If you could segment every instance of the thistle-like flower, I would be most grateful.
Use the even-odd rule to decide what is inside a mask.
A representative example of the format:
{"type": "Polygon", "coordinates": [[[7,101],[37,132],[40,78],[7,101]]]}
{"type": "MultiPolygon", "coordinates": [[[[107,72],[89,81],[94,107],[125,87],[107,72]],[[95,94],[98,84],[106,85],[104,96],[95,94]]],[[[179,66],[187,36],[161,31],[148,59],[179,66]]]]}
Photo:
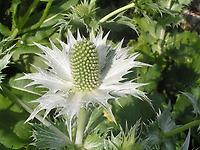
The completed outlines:
{"type": "Polygon", "coordinates": [[[102,31],[99,31],[95,37],[94,32],[90,33],[89,39],[82,37],[77,30],[77,38],[75,39],[71,32],[68,30],[67,39],[67,43],[61,42],[62,50],[55,46],[53,42],[51,42],[52,49],[39,44],[35,44],[43,51],[43,54],[38,54],[43,58],[45,63],[50,67],[47,71],[36,67],[38,73],[29,73],[19,79],[29,79],[33,81],[27,86],[38,85],[47,88],[48,90],[45,94],[33,102],[39,103],[38,105],[31,114],[27,121],[33,119],[40,111],[45,110],[44,119],[52,109],[56,108],[59,115],[68,116],[71,120],[78,113],[81,107],[88,107],[89,104],[98,104],[111,112],[108,100],[109,99],[129,94],[141,99],[143,98],[147,99],[144,93],[137,88],[145,84],[131,82],[133,81],[119,82],[123,80],[122,76],[126,74],[134,67],[140,67],[147,64],[136,61],[135,60],[138,55],[137,53],[128,56],[128,48],[122,48],[122,41],[113,48],[107,44],[108,32],[104,37],[102,31]]]}

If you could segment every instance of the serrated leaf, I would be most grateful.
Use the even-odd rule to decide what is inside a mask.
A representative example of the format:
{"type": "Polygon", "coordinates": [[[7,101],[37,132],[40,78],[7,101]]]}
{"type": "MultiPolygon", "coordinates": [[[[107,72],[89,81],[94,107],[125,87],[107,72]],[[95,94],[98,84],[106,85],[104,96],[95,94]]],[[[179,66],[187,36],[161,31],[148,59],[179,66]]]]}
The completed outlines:
{"type": "Polygon", "coordinates": [[[143,144],[146,150],[152,149],[157,150],[175,150],[175,145],[174,138],[172,137],[167,137],[163,136],[163,133],[168,132],[175,128],[176,125],[173,118],[171,117],[170,108],[166,108],[162,113],[159,111],[156,121],[152,121],[149,123],[151,124],[146,126],[148,131],[145,139],[143,142],[143,144]]]}
{"type": "Polygon", "coordinates": [[[104,146],[104,139],[105,137],[97,132],[94,132],[92,133],[86,137],[86,139],[84,141],[84,148],[88,149],[89,150],[102,150],[104,146]]]}
{"type": "Polygon", "coordinates": [[[167,109],[163,111],[158,117],[158,124],[161,129],[165,132],[167,132],[175,128],[176,125],[174,120],[171,116],[170,111],[171,110],[167,109]]]}
{"type": "Polygon", "coordinates": [[[198,101],[192,94],[185,92],[183,92],[181,93],[187,97],[189,101],[192,105],[194,109],[194,113],[196,114],[200,114],[200,104],[199,106],[198,101]]]}
{"type": "Polygon", "coordinates": [[[33,135],[32,135],[34,139],[34,143],[32,144],[36,145],[37,148],[41,149],[60,150],[66,146],[68,146],[71,141],[68,141],[66,137],[62,135],[48,127],[42,125],[36,124],[33,125],[34,128],[33,135]]]}
{"type": "Polygon", "coordinates": [[[117,23],[126,25],[133,29],[137,34],[139,34],[135,24],[134,24],[133,20],[125,16],[121,16],[120,19],[119,19],[116,21],[117,23]]]}
{"type": "Polygon", "coordinates": [[[107,150],[111,150],[109,149],[116,150],[141,150],[143,149],[141,144],[138,142],[137,141],[137,134],[138,128],[140,124],[140,121],[138,121],[134,126],[129,129],[128,129],[127,125],[125,131],[120,127],[120,130],[118,134],[116,135],[111,132],[110,138],[106,141],[105,148],[107,150]]]}

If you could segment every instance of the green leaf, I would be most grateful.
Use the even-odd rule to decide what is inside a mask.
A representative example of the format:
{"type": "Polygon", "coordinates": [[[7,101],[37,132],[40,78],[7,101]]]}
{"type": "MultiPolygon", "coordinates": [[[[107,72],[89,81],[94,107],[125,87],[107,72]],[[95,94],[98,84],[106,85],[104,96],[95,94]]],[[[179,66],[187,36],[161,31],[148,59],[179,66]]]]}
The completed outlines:
{"type": "Polygon", "coordinates": [[[175,128],[176,125],[174,120],[171,116],[169,108],[165,110],[158,116],[158,124],[161,129],[165,132],[167,132],[175,128]]]}
{"type": "Polygon", "coordinates": [[[28,46],[24,45],[20,45],[12,50],[14,50],[13,57],[13,59],[16,60],[20,59],[20,57],[19,59],[20,55],[27,54],[35,54],[40,52],[40,50],[35,46],[28,46]]]}
{"type": "Polygon", "coordinates": [[[32,135],[34,139],[34,144],[35,144],[37,148],[42,149],[48,149],[52,150],[57,149],[55,150],[60,150],[66,146],[68,146],[67,144],[71,143],[70,141],[66,141],[68,140],[63,136],[50,128],[47,127],[39,124],[34,124],[33,126],[34,128],[33,135],[32,135]]]}
{"type": "Polygon", "coordinates": [[[8,63],[10,62],[10,57],[11,59],[12,54],[7,54],[1,59],[0,60],[0,82],[1,84],[3,77],[4,79],[4,75],[1,74],[1,71],[6,68],[8,63]]]}
{"type": "Polygon", "coordinates": [[[0,113],[0,143],[6,147],[12,149],[19,149],[24,147],[27,143],[26,143],[28,139],[22,138],[20,138],[14,133],[13,128],[19,120],[20,120],[25,118],[25,114],[24,114],[21,112],[13,112],[11,109],[12,104],[11,106],[4,110],[1,110],[0,113]]]}
{"type": "Polygon", "coordinates": [[[69,8],[77,4],[78,2],[78,0],[67,0],[69,1],[62,0],[62,2],[52,6],[50,9],[49,14],[54,14],[61,13],[68,10],[69,8]]]}
{"type": "MultiPolygon", "coordinates": [[[[179,94],[177,98],[176,102],[173,107],[173,112],[174,116],[178,118],[179,117],[183,115],[185,116],[185,113],[184,113],[187,109],[190,105],[191,106],[190,102],[188,101],[186,97],[182,94],[179,94]]],[[[187,114],[189,115],[188,112],[187,114]]]]}
{"type": "Polygon", "coordinates": [[[6,68],[8,63],[10,62],[10,57],[11,59],[12,54],[7,54],[1,59],[0,60],[0,71],[2,71],[2,69],[6,68]]]}
{"type": "Polygon", "coordinates": [[[46,38],[49,38],[56,30],[56,28],[50,27],[46,27],[44,28],[40,28],[40,30],[39,30],[35,33],[32,35],[25,36],[24,41],[25,39],[28,44],[33,44],[35,42],[40,42],[40,44],[42,40],[46,38]]]}
{"type": "Polygon", "coordinates": [[[0,95],[0,111],[3,110],[7,109],[12,103],[10,100],[2,95],[0,95]]]}
{"type": "Polygon", "coordinates": [[[8,27],[4,25],[1,23],[0,24],[0,33],[4,35],[4,36],[8,36],[12,33],[11,32],[8,27]]]}
{"type": "Polygon", "coordinates": [[[181,146],[181,150],[189,150],[190,139],[190,135],[191,133],[189,128],[188,134],[186,138],[182,147],[181,146]]]}
{"type": "Polygon", "coordinates": [[[4,145],[6,147],[12,149],[19,149],[24,147],[25,145],[25,143],[21,140],[13,133],[11,132],[9,133],[4,130],[0,129],[0,143],[4,145]]]}
{"type": "Polygon", "coordinates": [[[88,135],[87,136],[85,140],[84,139],[84,144],[83,144],[85,149],[92,150],[102,150],[104,146],[105,142],[104,144],[104,139],[105,137],[99,133],[98,132],[94,132],[88,135]]]}
{"type": "Polygon", "coordinates": [[[119,18],[116,22],[119,24],[127,25],[128,26],[134,30],[134,32],[135,30],[137,34],[139,34],[137,30],[136,26],[133,21],[133,20],[125,16],[123,16],[119,18]]]}
{"type": "Polygon", "coordinates": [[[115,134],[111,132],[111,134],[110,138],[106,141],[105,148],[107,150],[111,150],[109,149],[116,150],[141,150],[143,149],[141,144],[139,143],[141,142],[137,142],[138,138],[137,134],[139,126],[140,126],[140,121],[137,121],[136,124],[129,129],[128,129],[127,125],[124,131],[120,126],[120,130],[118,134],[116,136],[115,134]]]}
{"type": "Polygon", "coordinates": [[[29,125],[24,123],[25,121],[26,120],[22,120],[18,122],[17,122],[14,127],[13,132],[21,139],[26,140],[30,138],[31,134],[31,126],[29,125]]]}
{"type": "Polygon", "coordinates": [[[123,128],[126,127],[127,122],[131,127],[133,125],[137,122],[137,120],[141,119],[141,121],[148,122],[149,119],[154,118],[156,114],[147,101],[142,101],[131,96],[127,96],[119,99],[118,102],[120,103],[120,107],[118,104],[119,103],[114,102],[113,111],[114,116],[116,116],[116,118],[123,128]]]}
{"type": "Polygon", "coordinates": [[[105,118],[103,117],[103,113],[102,109],[95,109],[93,110],[87,125],[85,131],[86,132],[90,134],[91,133],[92,133],[95,128],[103,121],[104,121],[105,118]]]}
{"type": "Polygon", "coordinates": [[[194,113],[196,114],[200,114],[200,104],[197,102],[199,102],[192,94],[185,92],[183,92],[181,93],[187,97],[189,101],[192,105],[194,109],[194,113]]]}
{"type": "Polygon", "coordinates": [[[35,88],[34,86],[28,87],[25,86],[27,85],[32,81],[26,80],[17,80],[18,78],[22,76],[22,74],[17,74],[16,76],[10,79],[9,84],[10,87],[18,92],[17,95],[22,95],[26,93],[26,100],[30,99],[28,100],[30,100],[38,97],[42,95],[41,93],[42,89],[40,88],[35,88]],[[29,95],[29,96],[27,95],[28,93],[29,95]]]}
{"type": "Polygon", "coordinates": [[[147,131],[148,131],[146,137],[143,142],[143,144],[147,150],[151,149],[160,150],[160,149],[165,150],[175,150],[175,143],[177,143],[173,141],[176,140],[172,137],[168,138],[163,136],[163,132],[167,132],[170,131],[175,128],[176,125],[174,119],[171,117],[170,108],[166,108],[162,113],[159,111],[158,115],[155,121],[151,121],[149,125],[146,125],[147,131]]]}
{"type": "Polygon", "coordinates": [[[191,0],[178,0],[179,2],[179,4],[183,5],[187,5],[191,3],[193,1],[191,0]]]}
{"type": "Polygon", "coordinates": [[[14,30],[17,26],[17,10],[18,6],[21,2],[21,0],[12,0],[11,3],[12,1],[11,5],[12,19],[12,30],[14,30]]]}

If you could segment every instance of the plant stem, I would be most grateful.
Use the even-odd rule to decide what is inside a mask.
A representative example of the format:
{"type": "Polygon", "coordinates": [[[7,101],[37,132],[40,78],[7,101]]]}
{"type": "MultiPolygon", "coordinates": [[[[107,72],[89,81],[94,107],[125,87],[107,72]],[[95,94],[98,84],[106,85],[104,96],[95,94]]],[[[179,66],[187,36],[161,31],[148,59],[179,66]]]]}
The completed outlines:
{"type": "Polygon", "coordinates": [[[25,32],[30,32],[28,31],[34,30],[38,28],[39,28],[46,18],[48,14],[50,8],[53,2],[53,0],[49,0],[42,15],[40,19],[37,23],[33,25],[29,28],[23,30],[23,34],[25,32]]]}
{"type": "Polygon", "coordinates": [[[15,38],[18,34],[19,30],[17,28],[13,30],[11,35],[8,37],[12,40],[15,39],[15,38]]]}
{"type": "Polygon", "coordinates": [[[34,0],[32,4],[31,4],[29,8],[26,12],[25,15],[21,18],[20,19],[19,23],[20,21],[20,23],[19,27],[20,25],[20,29],[25,25],[29,18],[31,14],[34,10],[40,1],[41,0],[34,0]]]}
{"type": "Polygon", "coordinates": [[[100,19],[99,23],[102,23],[108,20],[108,19],[121,12],[134,7],[135,5],[135,3],[130,3],[132,4],[129,4],[118,9],[110,13],[101,19],[100,19]]]}
{"type": "Polygon", "coordinates": [[[76,135],[75,144],[79,146],[80,147],[82,146],[83,142],[83,137],[86,125],[87,125],[89,118],[89,113],[85,108],[81,108],[78,116],[77,123],[77,128],[76,135]]]}
{"type": "Polygon", "coordinates": [[[188,129],[196,126],[200,125],[200,118],[199,120],[195,120],[184,125],[180,127],[174,129],[168,132],[164,133],[164,137],[169,137],[175,135],[188,129]]]}
{"type": "MultiPolygon", "coordinates": [[[[160,36],[159,37],[160,41],[158,43],[157,47],[157,51],[160,55],[162,52],[162,48],[165,43],[166,31],[165,27],[164,29],[163,27],[160,31],[160,36]]],[[[171,0],[167,0],[166,8],[169,9],[171,8],[171,0]]]]}

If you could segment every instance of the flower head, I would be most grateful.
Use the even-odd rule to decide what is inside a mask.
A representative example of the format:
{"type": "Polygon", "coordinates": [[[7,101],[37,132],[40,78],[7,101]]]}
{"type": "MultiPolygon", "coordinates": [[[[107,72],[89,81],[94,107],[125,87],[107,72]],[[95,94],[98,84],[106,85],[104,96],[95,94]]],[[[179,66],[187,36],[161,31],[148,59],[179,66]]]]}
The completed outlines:
{"type": "Polygon", "coordinates": [[[67,36],[67,43],[61,42],[62,50],[58,48],[51,42],[52,49],[36,43],[36,44],[43,52],[43,54],[38,54],[43,58],[45,63],[49,66],[50,69],[44,70],[36,67],[38,72],[36,73],[25,74],[25,76],[19,79],[29,79],[33,81],[27,86],[35,85],[39,85],[48,89],[48,91],[40,98],[34,101],[38,103],[38,105],[27,120],[33,119],[41,110],[45,110],[44,118],[46,117],[51,110],[55,108],[57,109],[59,115],[67,115],[71,119],[78,113],[81,107],[86,107],[90,104],[94,104],[96,103],[106,108],[110,113],[110,106],[107,100],[116,96],[123,96],[129,94],[141,99],[142,98],[147,98],[143,92],[137,88],[145,84],[135,83],[131,81],[119,82],[123,79],[122,76],[126,74],[134,67],[140,67],[147,64],[136,61],[135,60],[138,55],[137,53],[128,55],[128,48],[122,48],[122,42],[118,43],[116,47],[112,48],[107,42],[108,32],[104,37],[102,31],[99,31],[96,36],[93,32],[90,34],[89,39],[81,36],[78,31],[76,40],[69,30],[67,36]]]}

